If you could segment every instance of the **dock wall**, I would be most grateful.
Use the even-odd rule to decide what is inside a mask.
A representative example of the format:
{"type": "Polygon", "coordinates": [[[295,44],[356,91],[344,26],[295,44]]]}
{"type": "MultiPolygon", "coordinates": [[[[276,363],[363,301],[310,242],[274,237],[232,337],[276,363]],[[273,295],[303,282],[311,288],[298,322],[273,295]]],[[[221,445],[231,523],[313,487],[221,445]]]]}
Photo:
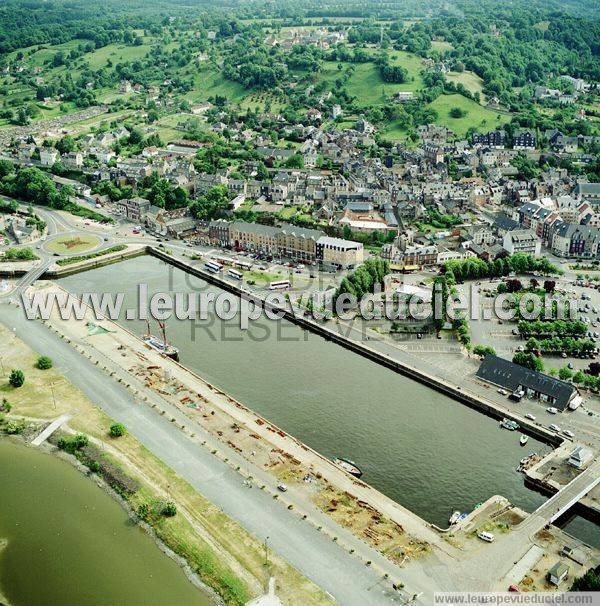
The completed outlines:
{"type": "Polygon", "coordinates": [[[237,285],[223,279],[217,275],[178,259],[159,249],[149,246],[147,250],[148,254],[203,280],[264,307],[268,307],[293,323],[368,359],[447,395],[480,412],[497,419],[510,418],[516,421],[526,433],[546,443],[556,446],[562,444],[562,439],[554,433],[520,416],[503,409],[492,402],[462,391],[460,387],[451,384],[418,368],[396,360],[362,343],[348,338],[312,319],[293,311],[267,303],[258,295],[249,292],[237,285]]]}

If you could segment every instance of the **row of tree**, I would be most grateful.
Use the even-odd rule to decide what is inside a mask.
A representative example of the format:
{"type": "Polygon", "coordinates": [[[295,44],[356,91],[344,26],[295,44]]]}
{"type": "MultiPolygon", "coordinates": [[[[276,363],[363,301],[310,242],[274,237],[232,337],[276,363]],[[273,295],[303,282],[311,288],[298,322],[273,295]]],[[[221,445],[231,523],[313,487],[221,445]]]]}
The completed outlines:
{"type": "Polygon", "coordinates": [[[498,258],[493,261],[485,261],[476,257],[460,260],[452,260],[445,263],[443,270],[449,283],[456,283],[471,279],[489,278],[506,276],[513,272],[519,274],[537,272],[545,274],[558,274],[558,269],[544,257],[537,258],[531,254],[523,253],[514,253],[516,254],[498,258]]]}
{"type": "Polygon", "coordinates": [[[389,262],[378,257],[371,257],[345,278],[341,282],[335,294],[335,299],[344,294],[349,294],[354,296],[359,300],[366,294],[373,293],[376,287],[382,287],[385,276],[389,273],[389,262]]]}
{"type": "Polygon", "coordinates": [[[581,321],[567,321],[563,320],[545,321],[534,321],[520,320],[517,327],[520,336],[526,338],[532,336],[556,336],[563,337],[567,336],[576,337],[581,337],[585,335],[588,329],[586,324],[581,321]]]}

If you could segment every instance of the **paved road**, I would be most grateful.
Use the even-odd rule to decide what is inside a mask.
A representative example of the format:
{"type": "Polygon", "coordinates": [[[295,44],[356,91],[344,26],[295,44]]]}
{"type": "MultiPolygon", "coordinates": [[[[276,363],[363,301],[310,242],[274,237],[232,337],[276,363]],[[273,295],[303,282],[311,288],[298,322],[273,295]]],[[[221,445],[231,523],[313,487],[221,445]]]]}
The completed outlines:
{"type": "MultiPolygon", "coordinates": [[[[170,414],[162,416],[149,407],[138,403],[128,391],[38,322],[25,320],[21,309],[2,304],[0,318],[10,328],[16,330],[16,335],[37,351],[51,351],[57,367],[98,406],[114,419],[125,424],[133,435],[154,454],[170,466],[197,490],[260,540],[268,536],[270,547],[345,606],[357,606],[405,603],[409,594],[394,591],[389,581],[383,581],[380,570],[389,571],[390,577],[405,581],[410,594],[425,592],[424,600],[428,599],[439,583],[418,570],[401,571],[380,554],[339,527],[340,542],[348,540],[371,559],[374,567],[367,567],[358,557],[351,555],[338,544],[258,489],[245,487],[239,474],[169,422],[170,414]]],[[[442,568],[433,573],[447,585],[449,578],[442,568]]]]}

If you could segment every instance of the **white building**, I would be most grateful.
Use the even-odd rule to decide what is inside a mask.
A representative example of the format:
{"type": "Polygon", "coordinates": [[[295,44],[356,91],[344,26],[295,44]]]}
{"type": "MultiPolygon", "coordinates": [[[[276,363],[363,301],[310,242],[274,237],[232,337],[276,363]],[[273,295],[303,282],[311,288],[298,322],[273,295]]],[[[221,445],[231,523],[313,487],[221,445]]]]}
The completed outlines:
{"type": "Polygon", "coordinates": [[[59,157],[59,153],[55,148],[42,147],[40,150],[40,162],[42,166],[53,166],[57,161],[59,157]]]}
{"type": "Polygon", "coordinates": [[[593,458],[593,453],[589,450],[581,446],[577,446],[571,453],[568,460],[568,464],[578,469],[583,469],[593,458]]]}
{"type": "Polygon", "coordinates": [[[534,232],[529,230],[514,230],[506,233],[503,240],[503,247],[509,254],[520,253],[528,253],[539,257],[541,250],[541,243],[534,232]]]}

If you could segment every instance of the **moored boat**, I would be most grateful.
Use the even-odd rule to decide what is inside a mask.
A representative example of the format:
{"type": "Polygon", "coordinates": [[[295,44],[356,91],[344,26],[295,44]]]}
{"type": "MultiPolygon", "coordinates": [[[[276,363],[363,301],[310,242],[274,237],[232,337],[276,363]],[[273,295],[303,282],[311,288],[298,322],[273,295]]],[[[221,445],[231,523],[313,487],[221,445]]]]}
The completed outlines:
{"type": "Polygon", "coordinates": [[[519,429],[519,424],[512,420],[505,418],[503,418],[501,423],[500,424],[501,427],[509,430],[512,431],[519,429]]]}
{"type": "Polygon", "coordinates": [[[529,438],[525,435],[521,435],[519,441],[521,446],[523,446],[527,444],[529,438]]]}
{"type": "Polygon", "coordinates": [[[339,467],[348,473],[355,477],[359,478],[364,474],[353,461],[343,458],[333,458],[333,462],[339,467]]]}
{"type": "Polygon", "coordinates": [[[456,524],[458,521],[461,515],[461,512],[459,511],[454,511],[450,517],[449,520],[449,524],[452,525],[456,524]]]}
{"type": "Polygon", "coordinates": [[[179,349],[169,344],[166,338],[166,332],[164,323],[158,322],[162,332],[162,339],[152,334],[151,335],[149,322],[147,320],[147,325],[148,331],[146,335],[143,335],[142,339],[145,343],[159,352],[176,361],[179,361],[179,349]]]}

